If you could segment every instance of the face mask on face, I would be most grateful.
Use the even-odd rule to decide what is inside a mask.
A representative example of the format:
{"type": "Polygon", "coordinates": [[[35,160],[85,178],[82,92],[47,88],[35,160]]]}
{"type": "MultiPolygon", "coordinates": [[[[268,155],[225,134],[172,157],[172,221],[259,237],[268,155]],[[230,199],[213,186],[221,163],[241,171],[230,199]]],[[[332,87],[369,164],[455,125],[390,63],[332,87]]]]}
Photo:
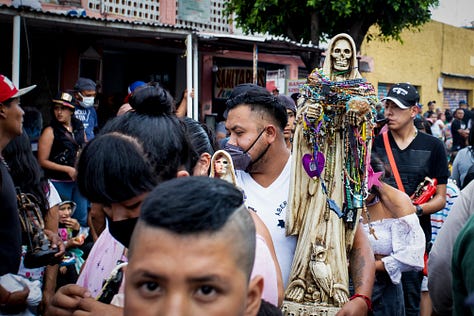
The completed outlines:
{"type": "Polygon", "coordinates": [[[237,170],[241,170],[245,171],[250,164],[251,162],[251,158],[247,151],[244,151],[241,147],[233,145],[226,143],[224,147],[224,150],[228,152],[230,155],[232,159],[234,167],[237,170]]]}
{"type": "Polygon", "coordinates": [[[82,98],[83,99],[80,103],[83,107],[88,108],[93,106],[94,105],[95,97],[86,97],[79,93],[79,94],[82,98]]]}
{"type": "Polygon", "coordinates": [[[235,170],[241,170],[246,171],[249,166],[252,162],[252,159],[248,152],[254,146],[265,130],[266,129],[263,129],[255,140],[247,150],[243,150],[241,147],[233,145],[228,143],[224,146],[224,150],[226,150],[231,156],[234,166],[235,170]]]}
{"type": "Polygon", "coordinates": [[[129,247],[131,237],[136,224],[138,220],[138,217],[117,221],[112,221],[112,219],[107,216],[108,226],[110,234],[118,241],[122,244],[127,248],[129,247]]]}

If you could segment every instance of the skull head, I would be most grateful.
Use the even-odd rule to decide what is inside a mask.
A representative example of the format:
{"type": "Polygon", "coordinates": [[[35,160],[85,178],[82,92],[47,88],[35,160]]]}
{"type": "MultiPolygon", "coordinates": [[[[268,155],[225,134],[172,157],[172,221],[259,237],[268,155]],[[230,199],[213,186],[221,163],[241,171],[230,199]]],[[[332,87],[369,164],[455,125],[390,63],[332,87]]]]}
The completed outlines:
{"type": "Polygon", "coordinates": [[[353,54],[352,48],[350,42],[345,39],[340,39],[335,42],[331,53],[333,70],[338,71],[344,71],[348,70],[351,65],[351,58],[353,54]]]}

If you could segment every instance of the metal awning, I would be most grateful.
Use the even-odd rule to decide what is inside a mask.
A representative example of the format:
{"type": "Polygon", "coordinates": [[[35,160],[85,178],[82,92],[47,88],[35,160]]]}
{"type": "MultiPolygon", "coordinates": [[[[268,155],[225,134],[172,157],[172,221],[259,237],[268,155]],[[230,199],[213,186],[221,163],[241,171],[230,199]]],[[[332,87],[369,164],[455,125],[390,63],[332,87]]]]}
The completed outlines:
{"type": "Polygon", "coordinates": [[[196,33],[200,44],[205,50],[206,47],[215,50],[223,49],[234,50],[252,50],[253,45],[258,45],[260,53],[269,53],[274,54],[276,53],[288,55],[296,55],[301,52],[323,52],[324,50],[310,43],[298,43],[282,36],[278,37],[267,35],[256,35],[234,34],[200,32],[196,33]]]}
{"type": "Polygon", "coordinates": [[[133,37],[183,39],[188,35],[196,32],[196,29],[187,26],[163,24],[154,22],[121,19],[117,19],[99,17],[76,15],[69,14],[64,11],[48,11],[33,9],[29,7],[16,7],[5,5],[0,5],[0,23],[11,22],[14,16],[19,16],[26,19],[29,25],[40,29],[57,28],[78,33],[92,33],[100,35],[127,37],[133,37]]]}

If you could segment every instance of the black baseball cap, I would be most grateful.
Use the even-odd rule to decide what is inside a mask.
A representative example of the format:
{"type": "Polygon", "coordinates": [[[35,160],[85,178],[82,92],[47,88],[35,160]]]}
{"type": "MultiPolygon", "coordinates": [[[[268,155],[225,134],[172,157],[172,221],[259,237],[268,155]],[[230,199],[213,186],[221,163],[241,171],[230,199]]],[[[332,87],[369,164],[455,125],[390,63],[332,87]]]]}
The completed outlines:
{"type": "Polygon", "coordinates": [[[415,87],[408,83],[399,83],[392,86],[389,91],[386,97],[381,100],[383,101],[390,100],[394,102],[396,105],[402,109],[407,109],[413,106],[416,106],[420,99],[419,94],[415,87]]]}

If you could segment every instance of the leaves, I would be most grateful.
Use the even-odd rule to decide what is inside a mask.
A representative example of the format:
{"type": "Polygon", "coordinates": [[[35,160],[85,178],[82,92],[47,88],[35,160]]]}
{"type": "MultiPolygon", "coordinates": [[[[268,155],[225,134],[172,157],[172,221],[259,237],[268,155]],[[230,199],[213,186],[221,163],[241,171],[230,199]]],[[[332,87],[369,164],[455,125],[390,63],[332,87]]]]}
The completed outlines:
{"type": "Polygon", "coordinates": [[[229,0],[225,12],[229,17],[235,12],[235,20],[238,26],[248,33],[269,33],[276,36],[283,35],[295,41],[311,42],[318,45],[320,40],[343,32],[351,35],[356,43],[357,49],[359,49],[365,36],[372,25],[378,25],[380,32],[373,34],[368,34],[367,40],[381,39],[386,40],[392,39],[401,41],[400,34],[403,29],[417,29],[430,20],[431,16],[430,9],[438,5],[438,0],[257,0],[253,1],[243,0],[229,0]],[[313,31],[311,25],[317,20],[317,34],[313,31]]]}

